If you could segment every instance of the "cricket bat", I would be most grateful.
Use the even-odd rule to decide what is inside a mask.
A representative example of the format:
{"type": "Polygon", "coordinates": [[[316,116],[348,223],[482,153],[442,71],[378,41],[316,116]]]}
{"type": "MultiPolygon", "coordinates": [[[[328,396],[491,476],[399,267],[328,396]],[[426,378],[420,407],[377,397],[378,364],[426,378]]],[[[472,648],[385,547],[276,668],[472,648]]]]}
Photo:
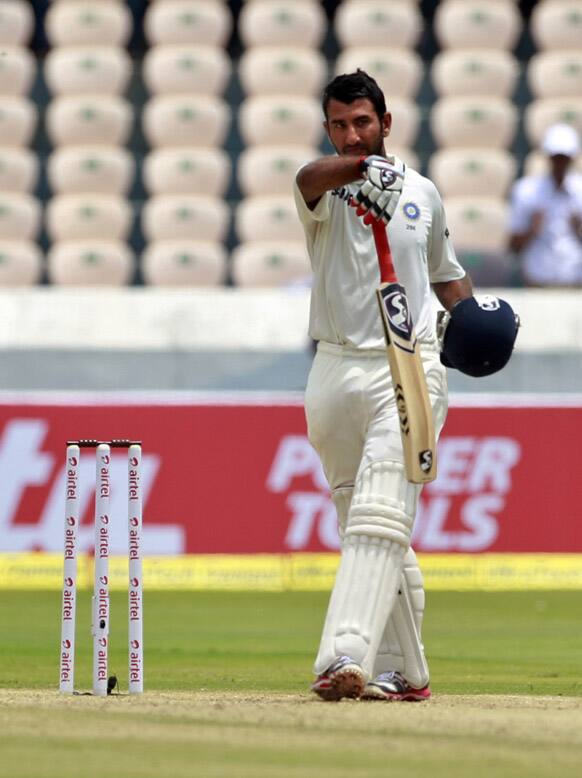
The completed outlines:
{"type": "Polygon", "coordinates": [[[372,226],[380,269],[380,284],[377,293],[386,343],[387,354],[395,394],[405,461],[405,472],[408,481],[414,483],[428,483],[436,478],[436,449],[434,425],[425,377],[405,289],[398,282],[393,263],[385,226],[383,222],[374,220],[372,226]]]}

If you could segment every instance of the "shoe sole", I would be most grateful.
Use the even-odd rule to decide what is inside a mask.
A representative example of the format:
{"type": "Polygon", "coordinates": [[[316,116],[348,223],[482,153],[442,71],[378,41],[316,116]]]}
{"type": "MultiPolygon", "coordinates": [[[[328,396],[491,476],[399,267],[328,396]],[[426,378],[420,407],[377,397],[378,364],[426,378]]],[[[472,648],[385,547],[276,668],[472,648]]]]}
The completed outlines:
{"type": "Polygon", "coordinates": [[[396,693],[385,692],[376,686],[368,685],[364,690],[361,696],[362,701],[414,702],[422,702],[428,700],[431,695],[430,690],[423,690],[416,693],[412,691],[400,694],[396,693]]]}
{"type": "Polygon", "coordinates": [[[334,702],[339,701],[343,698],[356,699],[360,698],[364,689],[365,683],[365,678],[362,670],[356,665],[349,665],[340,669],[331,675],[329,679],[329,686],[323,689],[312,689],[318,696],[325,701],[329,701],[334,702]]]}

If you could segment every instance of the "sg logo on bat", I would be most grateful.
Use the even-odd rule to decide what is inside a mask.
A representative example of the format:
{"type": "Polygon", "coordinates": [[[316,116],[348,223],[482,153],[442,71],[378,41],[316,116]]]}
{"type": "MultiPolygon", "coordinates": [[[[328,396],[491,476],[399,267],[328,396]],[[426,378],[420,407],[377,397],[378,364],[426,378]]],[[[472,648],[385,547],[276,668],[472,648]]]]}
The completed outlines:
{"type": "Polygon", "coordinates": [[[403,288],[395,284],[390,287],[387,294],[383,295],[385,308],[390,326],[394,331],[406,340],[410,340],[412,337],[413,326],[407,299],[403,288]]]}

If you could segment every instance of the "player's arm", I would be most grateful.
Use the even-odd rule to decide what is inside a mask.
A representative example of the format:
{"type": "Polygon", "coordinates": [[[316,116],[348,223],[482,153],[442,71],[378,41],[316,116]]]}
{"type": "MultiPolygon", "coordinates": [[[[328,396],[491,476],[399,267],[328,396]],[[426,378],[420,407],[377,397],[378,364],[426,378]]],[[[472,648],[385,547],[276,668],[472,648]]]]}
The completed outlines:
{"type": "Polygon", "coordinates": [[[297,175],[297,185],[309,209],[313,210],[325,192],[330,191],[362,178],[361,163],[361,158],[353,156],[339,157],[330,156],[315,160],[302,167],[297,175]]]}
{"type": "Polygon", "coordinates": [[[458,301],[472,296],[473,292],[472,281],[467,273],[463,278],[457,280],[453,280],[445,282],[437,282],[432,284],[433,289],[440,303],[446,310],[451,311],[454,306],[458,301]]]}

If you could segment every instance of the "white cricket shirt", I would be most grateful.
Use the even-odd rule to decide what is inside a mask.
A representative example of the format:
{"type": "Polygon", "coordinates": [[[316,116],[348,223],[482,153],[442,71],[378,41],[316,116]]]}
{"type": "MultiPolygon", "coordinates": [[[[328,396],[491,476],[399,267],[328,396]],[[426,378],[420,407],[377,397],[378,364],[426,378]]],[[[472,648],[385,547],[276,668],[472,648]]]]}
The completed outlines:
{"type": "MultiPolygon", "coordinates": [[[[308,208],[295,180],[294,193],[298,214],[304,228],[313,271],[309,332],[312,339],[364,349],[385,349],[385,342],[375,292],[380,282],[379,266],[372,231],[349,204],[349,199],[357,192],[361,181],[324,194],[313,211],[308,208]]],[[[422,343],[435,340],[435,323],[432,311],[430,283],[460,279],[466,274],[457,260],[449,238],[441,198],[434,184],[414,170],[406,167],[402,193],[395,213],[388,227],[388,236],[398,281],[405,287],[417,336],[422,343]]]]}
{"type": "Polygon", "coordinates": [[[540,233],[527,244],[522,253],[522,259],[524,271],[529,281],[541,284],[563,283],[561,284],[582,283],[582,243],[570,224],[571,216],[576,213],[582,219],[582,174],[570,173],[565,177],[563,188],[557,190],[553,178],[549,175],[525,177],[516,182],[512,190],[511,199],[510,232],[519,234],[524,233],[529,229],[533,215],[537,212],[543,212],[543,221],[540,233]]]}

